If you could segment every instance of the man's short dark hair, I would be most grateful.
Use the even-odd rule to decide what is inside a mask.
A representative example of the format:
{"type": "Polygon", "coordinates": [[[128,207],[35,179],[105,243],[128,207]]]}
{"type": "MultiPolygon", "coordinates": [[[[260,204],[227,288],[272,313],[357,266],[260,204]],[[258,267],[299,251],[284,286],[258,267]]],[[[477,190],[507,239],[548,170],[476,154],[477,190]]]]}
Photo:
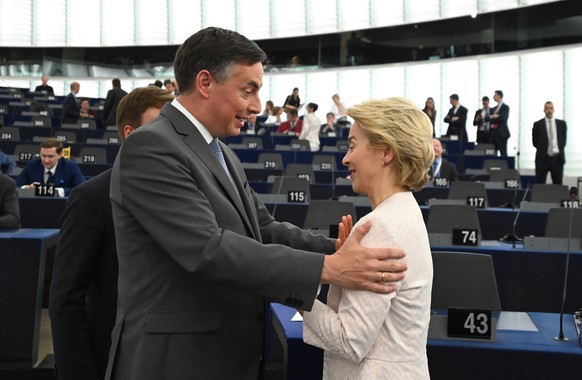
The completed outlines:
{"type": "Polygon", "coordinates": [[[298,114],[298,113],[297,109],[289,109],[287,112],[288,115],[292,115],[297,116],[298,114]]]}
{"type": "Polygon", "coordinates": [[[495,93],[501,97],[502,99],[503,97],[503,92],[500,90],[495,90],[495,93]]]}
{"type": "Polygon", "coordinates": [[[177,50],[174,61],[174,74],[181,93],[185,94],[192,91],[195,78],[201,70],[208,70],[217,82],[221,83],[228,79],[229,69],[235,64],[252,65],[263,61],[266,57],[264,51],[254,42],[237,32],[215,27],[208,27],[197,32],[187,39],[177,50]]]}
{"type": "Polygon", "coordinates": [[[56,152],[57,154],[61,154],[63,147],[62,142],[59,140],[55,138],[47,138],[41,142],[40,147],[43,148],[47,149],[56,148],[56,152]]]}
{"type": "Polygon", "coordinates": [[[459,96],[456,94],[452,94],[451,96],[450,94],[450,99],[459,100],[459,96]]]}
{"type": "Polygon", "coordinates": [[[488,96],[483,96],[482,101],[489,101],[490,100],[488,96]]]}
{"type": "Polygon", "coordinates": [[[121,79],[115,78],[113,79],[112,80],[112,86],[115,88],[119,88],[121,87],[121,83],[120,80],[121,79]]]}

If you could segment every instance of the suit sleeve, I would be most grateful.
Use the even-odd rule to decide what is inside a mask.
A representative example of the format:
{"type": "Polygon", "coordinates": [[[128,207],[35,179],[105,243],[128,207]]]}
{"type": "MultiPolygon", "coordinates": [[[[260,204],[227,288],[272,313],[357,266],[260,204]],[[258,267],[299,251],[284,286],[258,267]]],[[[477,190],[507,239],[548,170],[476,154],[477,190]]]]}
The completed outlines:
{"type": "Polygon", "coordinates": [[[49,306],[56,363],[59,379],[97,379],[97,372],[93,352],[90,345],[89,324],[85,309],[86,305],[85,301],[92,273],[99,254],[103,250],[104,234],[103,212],[94,196],[83,188],[79,188],[71,193],[62,217],[62,224],[56,252],[50,295],[49,306]]]}
{"type": "Polygon", "coordinates": [[[103,107],[101,119],[105,122],[109,116],[112,110],[112,107],[114,98],[112,90],[109,90],[105,100],[104,107],[103,107]]]}
{"type": "Polygon", "coordinates": [[[5,190],[1,193],[2,208],[3,212],[0,216],[0,228],[9,229],[16,229],[20,228],[21,223],[19,205],[18,194],[16,190],[16,186],[15,182],[11,178],[7,178],[5,190]]]}
{"type": "Polygon", "coordinates": [[[537,132],[538,126],[538,122],[534,122],[532,130],[532,142],[533,146],[537,148],[538,146],[538,130],[537,132]]]}

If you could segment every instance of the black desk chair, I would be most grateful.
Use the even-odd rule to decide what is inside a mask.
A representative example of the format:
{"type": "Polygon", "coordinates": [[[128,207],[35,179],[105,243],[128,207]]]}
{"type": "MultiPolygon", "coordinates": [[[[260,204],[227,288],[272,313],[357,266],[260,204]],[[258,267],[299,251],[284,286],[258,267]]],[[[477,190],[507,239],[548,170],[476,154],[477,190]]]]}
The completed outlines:
{"type": "Polygon", "coordinates": [[[489,172],[496,170],[508,169],[508,165],[506,160],[504,159],[485,159],[483,163],[483,169],[489,172]]]}
{"type": "Polygon", "coordinates": [[[559,203],[562,201],[570,198],[568,187],[566,185],[550,184],[534,184],[531,191],[531,202],[538,202],[559,203]]]}
{"type": "Polygon", "coordinates": [[[3,127],[0,131],[0,140],[5,141],[20,141],[20,129],[16,127],[3,127]]]}
{"type": "Polygon", "coordinates": [[[331,225],[337,226],[341,221],[342,216],[351,215],[354,225],[357,221],[355,207],[353,203],[349,202],[342,202],[334,200],[312,200],[308,208],[304,225],[303,228],[308,229],[329,230],[331,225]]]}
{"type": "Polygon", "coordinates": [[[304,178],[296,177],[282,176],[284,177],[275,177],[271,190],[271,194],[282,194],[287,196],[291,192],[296,194],[298,198],[292,200],[298,203],[306,203],[310,202],[310,190],[308,181],[304,178]]]}
{"type": "Polygon", "coordinates": [[[494,170],[490,171],[489,176],[489,182],[501,182],[505,183],[505,181],[510,180],[517,180],[518,186],[519,188],[520,184],[520,176],[519,172],[515,169],[502,169],[498,170],[494,170]]]}
{"type": "Polygon", "coordinates": [[[265,168],[272,169],[284,169],[282,155],[279,153],[268,153],[264,152],[259,154],[257,162],[263,164],[265,168]]]}
{"type": "Polygon", "coordinates": [[[62,142],[71,143],[76,143],[77,141],[77,135],[75,131],[70,130],[66,130],[58,129],[60,130],[55,130],[53,137],[57,139],[62,142]]]}
{"type": "Polygon", "coordinates": [[[561,238],[566,238],[578,239],[582,237],[582,209],[576,208],[552,208],[549,210],[544,237],[561,238]],[[571,231],[568,231],[570,227],[571,231]]]}
{"type": "Polygon", "coordinates": [[[291,177],[295,177],[304,178],[311,184],[315,183],[313,166],[311,164],[293,163],[289,163],[285,170],[285,176],[291,177]]]}
{"type": "Polygon", "coordinates": [[[484,198],[485,203],[482,207],[487,207],[488,205],[486,188],[484,184],[479,182],[474,182],[454,181],[450,183],[448,199],[461,200],[467,202],[468,197],[484,198]]]}
{"type": "Polygon", "coordinates": [[[433,252],[433,282],[431,308],[464,307],[478,309],[501,310],[501,304],[491,255],[457,252],[433,252]]]}
{"type": "Polygon", "coordinates": [[[453,230],[477,230],[477,239],[476,244],[479,245],[482,239],[482,234],[476,208],[468,205],[446,204],[436,204],[430,206],[426,223],[431,245],[452,245],[452,238],[453,230]]]}
{"type": "Polygon", "coordinates": [[[107,164],[107,153],[105,149],[100,147],[82,147],[79,152],[79,155],[76,161],[79,163],[92,164],[107,164]]]}

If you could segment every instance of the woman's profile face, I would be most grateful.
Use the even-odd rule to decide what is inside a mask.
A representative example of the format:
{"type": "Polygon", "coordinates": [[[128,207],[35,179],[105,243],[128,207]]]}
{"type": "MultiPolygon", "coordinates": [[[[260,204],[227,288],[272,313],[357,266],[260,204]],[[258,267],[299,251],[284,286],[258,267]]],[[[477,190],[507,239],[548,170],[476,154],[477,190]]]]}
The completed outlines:
{"type": "Polygon", "coordinates": [[[352,183],[352,187],[355,192],[362,194],[369,195],[370,191],[374,188],[376,182],[380,177],[383,164],[382,158],[383,150],[371,146],[368,138],[356,121],[350,130],[348,142],[349,146],[348,151],[344,157],[342,162],[348,169],[352,183]]]}

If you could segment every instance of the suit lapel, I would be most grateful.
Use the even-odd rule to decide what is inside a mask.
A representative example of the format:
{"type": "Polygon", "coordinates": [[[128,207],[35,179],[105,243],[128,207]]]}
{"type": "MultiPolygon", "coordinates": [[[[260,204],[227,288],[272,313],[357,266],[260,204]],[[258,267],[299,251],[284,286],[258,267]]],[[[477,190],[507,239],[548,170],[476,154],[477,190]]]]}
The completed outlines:
{"type": "MultiPolygon", "coordinates": [[[[183,141],[194,154],[198,156],[203,163],[217,180],[228,195],[230,199],[247,225],[250,231],[256,233],[254,226],[251,223],[241,199],[241,195],[242,182],[239,176],[233,168],[231,157],[227,160],[227,165],[235,183],[232,182],[201,134],[198,130],[190,121],[187,117],[169,103],[162,108],[160,114],[168,118],[177,132],[186,136],[183,141]]],[[[228,150],[222,149],[225,156],[228,150]]]]}

